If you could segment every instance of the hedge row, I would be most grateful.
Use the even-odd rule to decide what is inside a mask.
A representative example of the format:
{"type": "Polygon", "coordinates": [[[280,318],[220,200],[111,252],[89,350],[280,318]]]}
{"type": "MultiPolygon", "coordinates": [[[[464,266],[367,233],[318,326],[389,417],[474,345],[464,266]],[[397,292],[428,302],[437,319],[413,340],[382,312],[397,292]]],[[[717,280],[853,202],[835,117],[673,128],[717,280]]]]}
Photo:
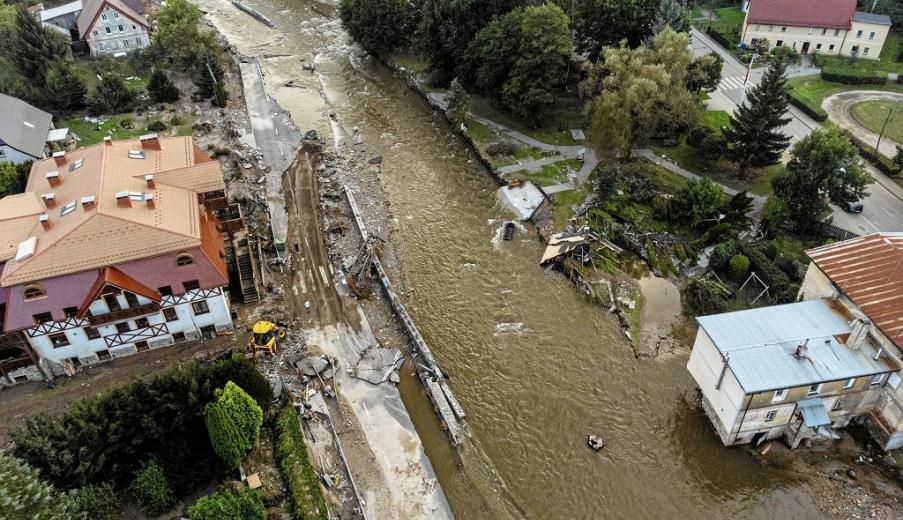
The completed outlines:
{"type": "Polygon", "coordinates": [[[846,134],[850,140],[857,148],[860,156],[876,167],[881,172],[889,176],[895,176],[900,174],[900,170],[895,166],[892,160],[877,152],[876,154],[874,146],[865,144],[862,140],[848,132],[846,134]]]}
{"type": "Polygon", "coordinates": [[[291,405],[287,405],[280,411],[277,421],[277,432],[276,455],[292,498],[292,515],[297,520],[309,520],[313,519],[328,520],[328,513],[324,496],[316,473],[309,460],[297,413],[291,405]]]}
{"type": "Polygon", "coordinates": [[[859,85],[866,84],[884,84],[887,80],[886,74],[874,71],[865,73],[836,68],[826,68],[821,70],[821,78],[827,81],[849,84],[859,85]]]}
{"type": "Polygon", "coordinates": [[[736,42],[731,41],[722,33],[718,31],[711,27],[707,27],[705,31],[709,36],[719,44],[727,49],[734,49],[736,46],[736,42]]]}
{"type": "Polygon", "coordinates": [[[740,244],[740,248],[742,252],[749,260],[752,268],[756,273],[769,287],[771,296],[779,303],[791,302],[796,298],[798,290],[798,286],[790,280],[787,274],[774,264],[757,245],[745,242],[740,244]]]}
{"type": "Polygon", "coordinates": [[[819,109],[815,109],[800,99],[794,96],[793,92],[791,89],[788,94],[788,99],[791,104],[798,108],[810,117],[819,122],[824,122],[828,119],[827,113],[819,109]]]}

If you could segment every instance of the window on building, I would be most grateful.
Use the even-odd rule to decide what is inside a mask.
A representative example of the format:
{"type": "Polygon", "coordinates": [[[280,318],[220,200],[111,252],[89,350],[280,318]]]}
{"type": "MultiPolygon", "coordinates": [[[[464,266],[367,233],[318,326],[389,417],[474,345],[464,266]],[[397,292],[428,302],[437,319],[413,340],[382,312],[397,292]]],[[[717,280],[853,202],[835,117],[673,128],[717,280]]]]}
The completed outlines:
{"type": "Polygon", "coordinates": [[[835,29],[834,34],[835,37],[839,36],[840,32],[840,29],[835,29]]]}
{"type": "Polygon", "coordinates": [[[136,350],[140,352],[148,350],[149,348],[147,341],[139,341],[135,343],[136,350]]]}
{"type": "Polygon", "coordinates": [[[826,35],[827,31],[827,28],[822,28],[821,33],[821,35],[826,35]]]}
{"type": "Polygon", "coordinates": [[[819,42],[816,46],[816,50],[821,50],[822,46],[821,42],[820,44],[819,42]]]}
{"type": "Polygon", "coordinates": [[[871,48],[867,47],[863,49],[863,53],[861,53],[865,56],[869,55],[870,49],[871,48]]]}
{"type": "Polygon", "coordinates": [[[65,307],[63,310],[64,315],[68,318],[73,318],[76,316],[78,308],[76,307],[65,307]]]}
{"type": "Polygon", "coordinates": [[[46,296],[46,292],[42,285],[38,284],[29,284],[24,286],[22,290],[23,300],[30,300],[46,296]]]}
{"type": "Polygon", "coordinates": [[[111,34],[112,33],[112,29],[110,27],[106,27],[105,30],[107,34],[111,34]]]}
{"type": "Polygon", "coordinates": [[[870,32],[868,38],[870,40],[874,40],[876,33],[874,32],[870,32]]]}
{"type": "Polygon", "coordinates": [[[136,307],[140,305],[136,295],[134,293],[127,291],[123,291],[123,294],[126,300],[128,307],[136,307]]]}
{"type": "Polygon", "coordinates": [[[873,376],[872,377],[870,383],[871,386],[876,386],[880,385],[884,382],[885,376],[885,374],[877,374],[873,376]]]}
{"type": "Polygon", "coordinates": [[[845,399],[841,397],[834,401],[832,408],[833,411],[837,411],[843,409],[843,407],[845,403],[845,399]]]}
{"type": "Polygon", "coordinates": [[[124,32],[124,26],[120,24],[120,25],[117,26],[118,32],[124,32]]]}
{"type": "Polygon", "coordinates": [[[163,309],[163,313],[164,317],[167,322],[177,321],[178,317],[177,313],[175,309],[171,307],[163,309]]]}
{"type": "Polygon", "coordinates": [[[129,332],[131,329],[129,322],[125,321],[127,322],[121,322],[116,324],[115,326],[117,330],[117,332],[121,334],[122,333],[129,332]]]}
{"type": "Polygon", "coordinates": [[[195,315],[202,315],[210,312],[209,307],[205,299],[192,303],[192,308],[195,315]]]}
{"type": "Polygon", "coordinates": [[[117,297],[115,294],[109,293],[111,294],[104,294],[103,298],[109,310],[112,311],[121,310],[121,305],[117,297]]]}
{"type": "Polygon", "coordinates": [[[783,45],[783,40],[777,40],[775,46],[778,47],[782,47],[783,45]]]}
{"type": "Polygon", "coordinates": [[[768,32],[773,32],[774,25],[773,27],[773,25],[769,25],[768,28],[768,32]]]}
{"type": "Polygon", "coordinates": [[[829,51],[833,51],[835,47],[835,45],[834,44],[830,44],[829,47],[829,51]]]}
{"type": "Polygon", "coordinates": [[[103,20],[107,20],[108,18],[106,13],[102,13],[101,16],[101,17],[103,20]]]}
{"type": "Polygon", "coordinates": [[[126,48],[130,47],[130,44],[129,40],[123,40],[123,43],[126,48]]]}
{"type": "Polygon", "coordinates": [[[781,389],[774,392],[772,400],[774,402],[779,401],[783,401],[785,398],[787,394],[787,389],[781,389]]]}
{"type": "Polygon", "coordinates": [[[96,30],[93,31],[93,36],[95,36],[95,37],[99,35],[99,32],[96,30]]]}
{"type": "Polygon", "coordinates": [[[822,388],[822,384],[812,384],[807,392],[807,396],[811,397],[812,396],[816,396],[820,394],[822,388]]]}
{"type": "Polygon", "coordinates": [[[210,338],[212,338],[216,336],[216,331],[214,326],[213,325],[209,325],[200,328],[200,331],[203,336],[210,338]]]}
{"type": "Polygon", "coordinates": [[[173,294],[172,289],[173,288],[169,285],[166,286],[158,287],[157,290],[161,295],[162,296],[170,296],[173,294]]]}
{"type": "Polygon", "coordinates": [[[858,39],[862,37],[863,33],[863,31],[862,30],[858,30],[856,34],[856,38],[858,39]]]}
{"type": "Polygon", "coordinates": [[[137,318],[135,324],[136,322],[136,328],[140,329],[143,328],[149,327],[149,322],[147,318],[137,318]]]}
{"type": "Polygon", "coordinates": [[[175,263],[177,267],[181,267],[185,266],[194,265],[195,263],[194,257],[188,253],[179,253],[176,258],[175,263]]]}
{"type": "Polygon", "coordinates": [[[787,28],[786,26],[782,26],[781,28],[781,32],[784,33],[786,32],[787,28]]]}
{"type": "Polygon", "coordinates": [[[859,53],[859,46],[852,46],[851,50],[850,52],[851,56],[856,55],[859,53]]]}
{"type": "Polygon", "coordinates": [[[137,30],[137,26],[134,24],[131,25],[132,30],[137,30]]]}
{"type": "Polygon", "coordinates": [[[102,349],[104,350],[97,351],[95,352],[98,357],[98,360],[102,361],[106,361],[111,359],[111,355],[109,350],[107,349],[102,349]]]}
{"type": "Polygon", "coordinates": [[[177,341],[182,341],[186,339],[184,332],[176,332],[172,334],[172,336],[174,341],[179,342],[177,341]]]}
{"type": "Polygon", "coordinates": [[[85,327],[84,330],[86,335],[89,340],[92,340],[99,339],[101,336],[99,332],[96,328],[92,327],[85,327]]]}
{"type": "Polygon", "coordinates": [[[33,315],[33,319],[36,326],[44,323],[48,323],[54,321],[50,312],[46,312],[33,315]]]}
{"type": "Polygon", "coordinates": [[[142,46],[142,40],[139,36],[139,38],[136,38],[136,44],[140,46],[141,44],[142,46]]]}
{"type": "Polygon", "coordinates": [[[754,28],[754,31],[758,32],[759,30],[760,32],[760,25],[758,24],[756,24],[754,28]]]}
{"type": "Polygon", "coordinates": [[[814,27],[810,27],[807,34],[812,35],[814,31],[814,27]]]}
{"type": "Polygon", "coordinates": [[[113,18],[119,18],[119,16],[118,12],[113,12],[113,18]]]}
{"type": "Polygon", "coordinates": [[[57,348],[64,347],[70,345],[68,338],[64,332],[62,333],[52,334],[48,336],[53,348],[57,348]]]}
{"type": "Polygon", "coordinates": [[[843,389],[848,389],[853,387],[856,381],[856,378],[849,378],[844,385],[843,389]]]}
{"type": "Polygon", "coordinates": [[[186,291],[188,291],[195,290],[200,288],[199,281],[197,280],[191,280],[183,282],[183,285],[186,291]]]}
{"type": "Polygon", "coordinates": [[[767,412],[765,417],[764,420],[766,422],[770,422],[774,420],[776,418],[777,412],[776,410],[772,410],[768,412],[767,412]]]}

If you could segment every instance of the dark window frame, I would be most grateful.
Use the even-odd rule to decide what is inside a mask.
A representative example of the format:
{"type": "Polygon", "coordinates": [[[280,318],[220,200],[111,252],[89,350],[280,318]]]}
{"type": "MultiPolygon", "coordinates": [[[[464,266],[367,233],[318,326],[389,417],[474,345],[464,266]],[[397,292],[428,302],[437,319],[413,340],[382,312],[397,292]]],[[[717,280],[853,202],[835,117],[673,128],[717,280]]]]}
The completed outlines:
{"type": "Polygon", "coordinates": [[[64,331],[57,333],[48,335],[48,340],[50,341],[53,348],[60,348],[72,345],[64,331]]]}

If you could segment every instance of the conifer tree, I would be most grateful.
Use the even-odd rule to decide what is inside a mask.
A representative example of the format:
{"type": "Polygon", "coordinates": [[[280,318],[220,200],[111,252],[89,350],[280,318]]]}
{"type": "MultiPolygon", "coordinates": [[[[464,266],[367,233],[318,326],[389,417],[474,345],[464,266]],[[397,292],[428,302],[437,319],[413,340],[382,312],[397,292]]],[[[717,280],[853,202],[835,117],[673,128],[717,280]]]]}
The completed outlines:
{"type": "Polygon", "coordinates": [[[180,93],[178,89],[164,72],[158,68],[155,68],[152,73],[147,88],[148,92],[152,100],[157,103],[171,103],[177,101],[180,97],[180,93]]]}
{"type": "Polygon", "coordinates": [[[790,121],[790,117],[784,117],[788,104],[785,88],[785,77],[786,63],[780,60],[775,60],[770,65],[759,84],[751,89],[748,94],[748,100],[741,105],[730,118],[730,125],[723,135],[732,146],[728,156],[739,165],[738,174],[740,178],[744,178],[749,167],[765,166],[777,162],[781,154],[788,146],[790,138],[782,133],[781,129],[790,121]]]}
{"type": "Polygon", "coordinates": [[[45,74],[54,60],[64,57],[66,50],[66,45],[58,36],[44,29],[41,24],[21,5],[17,8],[16,19],[16,27],[13,40],[13,50],[12,55],[14,64],[22,76],[42,86],[45,81],[45,74]]]}
{"type": "Polygon", "coordinates": [[[73,73],[71,65],[63,60],[57,60],[49,68],[46,75],[46,87],[43,94],[46,104],[54,109],[53,111],[67,112],[85,107],[86,91],[86,84],[80,77],[73,73]]]}

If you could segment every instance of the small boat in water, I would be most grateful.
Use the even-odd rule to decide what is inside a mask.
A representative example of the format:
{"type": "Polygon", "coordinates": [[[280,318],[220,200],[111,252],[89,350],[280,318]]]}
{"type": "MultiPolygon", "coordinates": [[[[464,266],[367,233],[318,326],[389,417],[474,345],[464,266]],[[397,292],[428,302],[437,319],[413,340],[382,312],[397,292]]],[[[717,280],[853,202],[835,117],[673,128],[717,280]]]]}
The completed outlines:
{"type": "Polygon", "coordinates": [[[594,434],[587,434],[587,443],[589,447],[596,451],[599,451],[605,447],[605,442],[601,438],[594,434]]]}

